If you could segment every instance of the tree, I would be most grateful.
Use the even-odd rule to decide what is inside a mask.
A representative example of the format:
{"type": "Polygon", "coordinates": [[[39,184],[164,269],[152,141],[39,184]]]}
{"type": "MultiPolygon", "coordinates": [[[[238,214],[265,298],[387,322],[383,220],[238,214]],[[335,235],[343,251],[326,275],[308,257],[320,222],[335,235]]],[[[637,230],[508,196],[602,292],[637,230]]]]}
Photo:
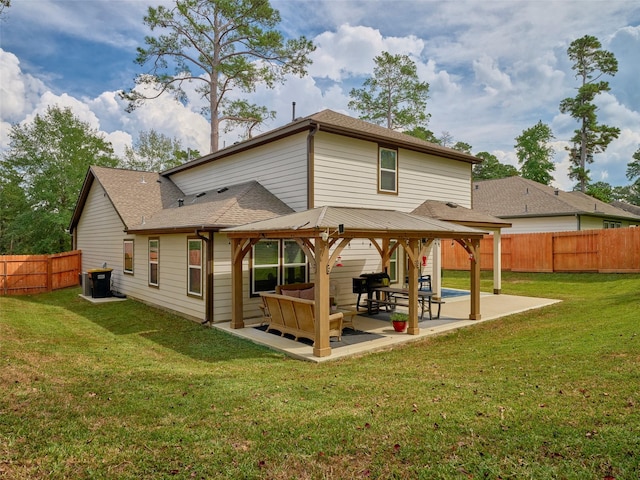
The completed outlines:
{"type": "Polygon", "coordinates": [[[473,168],[473,180],[484,180],[504,178],[518,175],[518,171],[514,166],[500,163],[497,157],[487,152],[479,152],[474,156],[483,159],[483,163],[475,164],[473,168]]]}
{"type": "Polygon", "coordinates": [[[69,250],[71,237],[64,231],[68,228],[78,194],[90,165],[116,166],[119,160],[114,156],[112,146],[96,131],[73,115],[69,108],[62,109],[54,106],[48,108],[44,115],[37,115],[31,123],[12,126],[9,136],[10,146],[3,156],[0,172],[0,185],[11,187],[11,212],[3,212],[3,218],[11,218],[11,223],[1,232],[3,245],[11,244],[20,246],[16,253],[28,254],[53,253],[69,250]]]}
{"type": "Polygon", "coordinates": [[[469,154],[471,154],[472,146],[469,144],[465,142],[459,141],[457,141],[451,148],[458,151],[469,154]]]}
{"type": "Polygon", "coordinates": [[[442,146],[447,147],[451,147],[454,143],[454,138],[452,134],[448,131],[443,131],[440,137],[439,138],[440,142],[439,142],[442,146]]]}
{"type": "Polygon", "coordinates": [[[416,127],[427,127],[430,115],[425,113],[429,87],[428,83],[419,81],[416,65],[407,55],[392,55],[385,51],[379,56],[374,58],[375,65],[373,75],[365,81],[362,89],[351,89],[350,94],[351,100],[348,104],[349,108],[359,112],[360,118],[393,130],[410,130],[416,127]]]}
{"type": "Polygon", "coordinates": [[[633,160],[627,164],[627,168],[626,175],[629,180],[634,182],[629,186],[626,201],[635,205],[640,205],[640,147],[632,156],[633,160]]]}
{"type": "Polygon", "coordinates": [[[146,48],[139,48],[136,62],[142,66],[150,62],[150,71],[135,78],[136,86],[152,85],[160,92],[149,96],[135,88],[127,92],[121,92],[121,96],[129,101],[129,112],[151,98],[156,98],[168,91],[180,101],[187,102],[187,95],[182,84],[193,82],[199,83],[196,92],[209,101],[205,112],[210,118],[210,140],[212,153],[218,150],[220,126],[222,122],[256,126],[274,114],[256,106],[249,108],[241,107],[245,100],[230,100],[229,95],[235,91],[251,93],[260,82],[273,89],[276,82],[282,82],[288,74],[304,76],[311,61],[308,56],[316,47],[304,37],[285,41],[282,34],[274,29],[280,21],[280,13],[272,8],[268,0],[176,0],[174,8],[161,7],[149,8],[143,22],[153,31],[158,30],[164,32],[155,37],[145,37],[146,48]]]}
{"type": "Polygon", "coordinates": [[[613,199],[613,189],[611,185],[606,182],[599,181],[594,183],[587,185],[585,193],[590,196],[602,201],[606,203],[610,203],[613,199]]]}
{"type": "Polygon", "coordinates": [[[529,179],[548,186],[554,178],[550,173],[556,169],[552,159],[555,154],[553,147],[549,145],[550,141],[555,138],[549,126],[540,121],[535,125],[528,129],[524,130],[520,136],[516,138],[516,143],[515,148],[519,163],[521,166],[520,173],[523,178],[529,179]]]}
{"type": "Polygon", "coordinates": [[[409,130],[405,131],[404,133],[417,138],[436,144],[440,144],[440,140],[436,137],[433,132],[429,130],[422,126],[417,126],[409,130]]]}
{"type": "Polygon", "coordinates": [[[570,178],[577,180],[580,186],[580,191],[585,192],[589,179],[589,172],[586,167],[587,163],[592,163],[594,154],[604,152],[612,140],[619,137],[620,132],[619,128],[598,124],[596,112],[597,108],[594,102],[596,95],[610,90],[609,83],[605,81],[598,81],[604,75],[616,75],[618,68],[618,63],[613,53],[603,50],[600,43],[596,37],[587,35],[573,41],[567,51],[570,60],[574,62],[572,68],[581,82],[576,97],[563,99],[560,104],[560,113],[568,113],[579,122],[580,126],[572,138],[573,147],[568,149],[572,166],[569,173],[570,178]]]}
{"type": "Polygon", "coordinates": [[[140,132],[138,139],[132,147],[125,146],[125,155],[123,166],[130,169],[136,170],[160,172],[179,165],[189,160],[189,156],[195,158],[200,156],[199,152],[195,150],[191,150],[185,151],[181,149],[181,141],[175,138],[171,139],[165,135],[159,133],[152,129],[148,132],[144,131],[140,132]]]}

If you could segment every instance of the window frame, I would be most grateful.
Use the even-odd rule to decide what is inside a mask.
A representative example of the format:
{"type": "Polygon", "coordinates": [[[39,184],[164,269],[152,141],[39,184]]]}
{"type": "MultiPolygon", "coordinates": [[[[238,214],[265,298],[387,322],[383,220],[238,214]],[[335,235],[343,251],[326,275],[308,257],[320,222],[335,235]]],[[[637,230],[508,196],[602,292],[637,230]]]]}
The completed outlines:
{"type": "Polygon", "coordinates": [[[251,252],[250,275],[250,297],[256,297],[263,293],[272,293],[276,289],[268,290],[258,290],[256,287],[256,269],[262,268],[267,269],[275,269],[275,279],[276,285],[287,284],[285,274],[287,267],[304,267],[304,283],[308,282],[309,276],[309,262],[304,250],[300,249],[304,258],[304,262],[285,262],[284,253],[287,243],[294,243],[298,245],[296,241],[291,239],[262,239],[252,246],[251,252]],[[260,264],[256,267],[256,261],[255,246],[262,242],[272,242],[278,244],[277,263],[271,264],[260,264]]]}
{"type": "Polygon", "coordinates": [[[134,275],[135,267],[135,244],[134,239],[123,239],[123,274],[134,275]],[[130,269],[127,269],[127,246],[130,245],[131,249],[130,256],[130,269]]]}
{"type": "Polygon", "coordinates": [[[187,244],[187,295],[191,297],[203,298],[203,272],[204,256],[203,258],[204,246],[202,238],[192,237],[187,237],[187,244]],[[197,265],[191,263],[191,244],[199,244],[199,264],[197,265]],[[192,290],[192,271],[196,270],[199,271],[199,286],[198,284],[199,291],[192,290]]]}
{"type": "Polygon", "coordinates": [[[150,287],[159,288],[159,277],[160,243],[160,239],[156,237],[148,238],[148,284],[150,287]],[[152,261],[152,244],[154,241],[158,245],[154,248],[156,249],[156,259],[152,261]],[[156,283],[152,282],[152,266],[155,265],[155,271],[156,283]]]}
{"type": "MultiPolygon", "coordinates": [[[[389,272],[388,272],[390,279],[390,283],[395,284],[399,282],[399,266],[398,257],[399,257],[398,253],[401,247],[397,247],[389,257],[389,272]]],[[[397,242],[394,240],[390,240],[390,248],[392,248],[397,242]]]]}
{"type": "Polygon", "coordinates": [[[384,146],[378,146],[378,193],[384,194],[397,195],[398,193],[399,179],[398,156],[398,151],[397,149],[384,146]],[[393,152],[395,167],[394,169],[383,167],[383,152],[393,152]],[[393,173],[394,177],[394,188],[391,190],[383,188],[383,178],[385,174],[393,173]]]}
{"type": "Polygon", "coordinates": [[[606,219],[604,220],[603,221],[603,228],[605,229],[622,228],[622,222],[620,221],[606,219]]]}

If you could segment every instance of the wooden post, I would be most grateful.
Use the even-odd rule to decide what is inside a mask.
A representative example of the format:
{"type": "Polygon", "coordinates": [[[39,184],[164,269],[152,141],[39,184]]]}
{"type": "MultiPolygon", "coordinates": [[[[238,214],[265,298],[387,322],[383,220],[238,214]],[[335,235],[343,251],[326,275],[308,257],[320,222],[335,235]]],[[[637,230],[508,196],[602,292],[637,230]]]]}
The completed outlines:
{"type": "Polygon", "coordinates": [[[501,231],[499,228],[494,231],[493,238],[493,278],[494,282],[493,293],[496,294],[501,294],[501,231]]]}
{"type": "Polygon", "coordinates": [[[329,334],[329,321],[330,309],[329,286],[329,274],[330,270],[329,257],[329,247],[326,241],[316,237],[315,242],[315,256],[316,264],[315,287],[314,291],[315,295],[315,340],[313,348],[313,356],[320,357],[330,356],[331,352],[329,334]]]}
{"type": "Polygon", "coordinates": [[[409,265],[409,270],[408,274],[409,278],[408,286],[409,300],[409,307],[408,311],[409,319],[407,331],[408,334],[415,335],[419,334],[418,317],[418,286],[419,264],[420,259],[418,258],[419,254],[418,239],[413,238],[408,240],[408,251],[413,253],[408,254],[410,258],[409,265]]]}
{"type": "Polygon", "coordinates": [[[471,302],[469,320],[481,320],[480,307],[480,239],[475,239],[471,241],[472,245],[470,245],[472,253],[470,261],[471,267],[471,302]]]}
{"type": "Polygon", "coordinates": [[[243,311],[243,296],[242,265],[243,260],[242,249],[243,240],[241,239],[233,238],[231,243],[232,273],[232,311],[231,328],[235,329],[244,328],[243,311]]]}

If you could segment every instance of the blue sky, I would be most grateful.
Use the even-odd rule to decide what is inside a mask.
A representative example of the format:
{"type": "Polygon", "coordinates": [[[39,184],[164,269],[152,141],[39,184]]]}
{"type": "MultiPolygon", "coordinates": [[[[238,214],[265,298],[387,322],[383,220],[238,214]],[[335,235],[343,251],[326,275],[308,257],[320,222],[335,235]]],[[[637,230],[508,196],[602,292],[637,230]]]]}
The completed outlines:
{"type": "MultiPolygon", "coordinates": [[[[438,136],[447,131],[457,140],[472,144],[472,152],[489,151],[505,163],[517,165],[514,147],[516,137],[540,120],[550,125],[555,135],[556,185],[566,190],[574,184],[567,177],[568,158],[564,149],[578,123],[557,111],[560,100],[575,95],[576,80],[565,52],[571,41],[586,34],[597,36],[605,48],[613,52],[619,61],[619,73],[609,80],[612,91],[598,98],[600,122],[621,128],[621,135],[591,166],[592,180],[626,186],[625,167],[640,144],[640,4],[636,1],[562,0],[458,1],[271,0],[283,17],[279,28],[288,36],[305,35],[317,44],[308,78],[294,78],[272,91],[259,87],[251,99],[279,112],[276,120],[262,131],[279,126],[291,120],[291,102],[296,102],[296,115],[305,116],[326,108],[357,116],[347,108],[350,88],[358,87],[373,70],[373,57],[385,51],[410,55],[417,65],[421,78],[431,84],[427,109],[432,115],[429,128],[438,136]]],[[[116,91],[133,86],[133,77],[144,70],[134,63],[137,47],[144,45],[145,28],[142,19],[148,6],[171,5],[167,0],[13,0],[0,21],[0,149],[7,149],[10,124],[31,120],[53,103],[71,107],[78,116],[103,133],[120,154],[144,130],[153,129],[182,141],[183,146],[208,151],[208,123],[201,115],[198,99],[182,106],[168,97],[151,102],[129,115],[116,91]]],[[[226,145],[237,141],[237,132],[222,137],[226,145]]]]}

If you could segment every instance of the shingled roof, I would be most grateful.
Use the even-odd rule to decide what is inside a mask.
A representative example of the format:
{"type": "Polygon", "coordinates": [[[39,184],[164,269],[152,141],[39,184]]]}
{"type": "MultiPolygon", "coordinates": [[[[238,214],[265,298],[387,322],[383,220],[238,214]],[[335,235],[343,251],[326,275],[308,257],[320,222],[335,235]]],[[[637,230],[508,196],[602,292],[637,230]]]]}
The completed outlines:
{"type": "Polygon", "coordinates": [[[437,219],[457,224],[475,227],[497,227],[506,228],[511,226],[511,224],[503,220],[488,214],[461,206],[456,203],[433,200],[427,200],[411,212],[414,214],[437,219]]]}
{"type": "Polygon", "coordinates": [[[239,143],[163,172],[164,175],[169,175],[235,154],[294,134],[306,131],[321,131],[376,142],[383,142],[389,145],[473,164],[482,162],[481,160],[471,155],[417,138],[327,109],[309,116],[297,119],[281,127],[239,143]]]}
{"type": "Polygon", "coordinates": [[[192,195],[185,195],[171,180],[156,173],[92,166],[88,173],[82,188],[70,226],[72,232],[76,227],[93,182],[98,181],[123,223],[126,230],[133,233],[164,232],[187,232],[196,229],[216,230],[223,227],[239,225],[290,213],[292,209],[281,201],[256,181],[233,185],[192,195]]]}
{"type": "Polygon", "coordinates": [[[202,192],[192,195],[181,197],[167,207],[134,226],[129,226],[129,232],[134,233],[160,231],[192,231],[196,229],[218,229],[272,218],[292,213],[293,209],[285,204],[265,188],[257,180],[244,183],[202,192]]]}
{"type": "Polygon", "coordinates": [[[230,228],[222,230],[227,233],[264,234],[268,232],[286,232],[291,235],[313,236],[322,231],[329,230],[333,236],[341,224],[345,231],[338,236],[342,237],[353,237],[366,238],[370,235],[382,237],[386,235],[406,235],[418,233],[439,238],[456,238],[462,235],[481,236],[487,233],[476,229],[422,216],[391,210],[364,208],[324,206],[271,219],[230,228]]]}
{"type": "Polygon", "coordinates": [[[640,216],[629,213],[581,192],[567,192],[526,179],[516,176],[506,178],[474,182],[473,189],[473,209],[504,219],[509,218],[542,217],[577,215],[587,215],[629,220],[640,221],[640,216]]]}

